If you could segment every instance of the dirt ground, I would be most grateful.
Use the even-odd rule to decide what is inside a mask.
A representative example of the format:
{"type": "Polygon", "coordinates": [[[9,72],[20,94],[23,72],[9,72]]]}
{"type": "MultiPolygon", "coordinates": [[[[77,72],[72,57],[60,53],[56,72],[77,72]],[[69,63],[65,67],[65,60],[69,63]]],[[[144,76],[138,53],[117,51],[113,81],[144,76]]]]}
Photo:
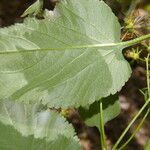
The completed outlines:
{"type": "MultiPolygon", "coordinates": [[[[140,92],[139,93],[139,89],[146,87],[145,65],[143,63],[139,62],[135,62],[131,64],[133,71],[133,72],[131,77],[124,87],[122,89],[120,93],[119,92],[120,97],[119,99],[121,107],[121,113],[118,117],[107,123],[105,127],[107,138],[107,142],[109,145],[111,150],[111,147],[128,124],[131,119],[138,111],[143,104],[144,103],[144,99],[140,92]]],[[[21,22],[23,18],[20,18],[20,16],[28,6],[34,2],[34,0],[0,0],[0,27],[8,26],[15,23],[16,22],[21,22]]],[[[100,150],[99,145],[100,137],[97,128],[95,128],[87,127],[82,121],[77,111],[73,111],[70,115],[69,119],[73,124],[77,132],[82,144],[84,149],[87,150],[100,150]]],[[[150,116],[149,116],[140,130],[136,135],[134,139],[132,140],[126,149],[129,150],[143,150],[143,148],[147,141],[150,137],[150,116]]],[[[107,2],[113,10],[120,20],[121,24],[124,17],[125,17],[123,12],[129,7],[129,4],[123,5],[123,6],[119,3],[114,0],[115,1],[109,0],[107,0],[107,2]]],[[[55,0],[45,0],[45,7],[48,9],[53,9],[55,4],[55,0]]],[[[149,0],[142,0],[138,6],[142,11],[149,2],[149,0]]],[[[139,118],[132,128],[131,127],[130,131],[126,137],[127,138],[134,130],[134,129],[140,120],[140,118],[139,118]]],[[[147,30],[146,33],[148,32],[147,30]]]]}

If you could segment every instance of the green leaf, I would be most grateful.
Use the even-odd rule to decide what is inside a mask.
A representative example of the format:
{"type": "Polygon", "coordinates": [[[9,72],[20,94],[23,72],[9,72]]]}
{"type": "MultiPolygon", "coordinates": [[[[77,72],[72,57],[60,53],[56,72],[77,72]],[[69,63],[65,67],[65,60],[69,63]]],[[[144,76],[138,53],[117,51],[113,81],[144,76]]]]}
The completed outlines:
{"type": "MultiPolygon", "coordinates": [[[[100,126],[100,106],[99,102],[97,102],[93,103],[93,104],[88,107],[90,108],[81,108],[80,107],[79,112],[82,118],[85,122],[87,125],[92,126],[96,126],[99,130],[100,126]]],[[[120,111],[120,108],[118,100],[118,96],[116,95],[112,95],[106,98],[102,99],[103,107],[104,123],[106,123],[111,120],[115,118],[115,117],[119,115],[120,111]]]]}
{"type": "Polygon", "coordinates": [[[119,91],[128,79],[131,71],[129,64],[123,57],[122,52],[122,47],[120,44],[120,26],[117,19],[108,6],[103,1],[95,0],[62,0],[56,7],[53,13],[53,16],[50,20],[46,19],[42,20],[28,19],[22,24],[17,24],[8,28],[0,29],[0,77],[1,81],[0,88],[1,92],[0,95],[0,99],[9,98],[13,100],[22,101],[27,103],[31,102],[34,103],[41,101],[45,104],[47,104],[51,107],[74,107],[85,106],[94,102],[104,97],[106,97],[119,91]]]}
{"type": "Polygon", "coordinates": [[[60,149],[65,150],[70,150],[71,146],[74,150],[80,149],[80,146],[77,138],[75,135],[73,127],[69,124],[67,123],[65,119],[56,112],[51,110],[45,110],[45,108],[44,107],[37,104],[33,106],[34,105],[25,105],[14,102],[9,101],[5,101],[0,103],[0,134],[1,132],[0,141],[0,149],[11,150],[34,150],[32,149],[39,150],[43,149],[46,150],[51,150],[52,147],[54,150],[58,148],[58,142],[61,146],[60,149]]]}
{"type": "Polygon", "coordinates": [[[34,133],[34,136],[37,138],[41,138],[47,136],[48,139],[53,140],[60,134],[64,135],[67,137],[73,136],[74,135],[74,131],[70,123],[69,125],[68,123],[65,118],[64,118],[56,112],[53,110],[51,110],[45,109],[45,107],[38,104],[32,105],[19,103],[11,101],[2,101],[0,104],[0,121],[5,124],[13,126],[15,129],[22,133],[22,135],[26,136],[34,133]]]}
{"type": "Polygon", "coordinates": [[[32,4],[29,8],[26,9],[24,13],[23,13],[21,17],[24,17],[28,15],[36,15],[40,13],[41,13],[43,6],[43,0],[37,0],[36,2],[32,4]]]}
{"type": "Polygon", "coordinates": [[[32,136],[23,136],[16,130],[13,127],[9,126],[5,126],[4,124],[0,123],[0,130],[1,134],[0,139],[0,149],[3,150],[59,150],[57,149],[62,150],[81,150],[81,148],[79,144],[75,139],[71,138],[66,138],[65,136],[61,135],[56,139],[53,141],[49,141],[45,138],[46,139],[41,139],[35,138],[31,135],[32,136]]]}

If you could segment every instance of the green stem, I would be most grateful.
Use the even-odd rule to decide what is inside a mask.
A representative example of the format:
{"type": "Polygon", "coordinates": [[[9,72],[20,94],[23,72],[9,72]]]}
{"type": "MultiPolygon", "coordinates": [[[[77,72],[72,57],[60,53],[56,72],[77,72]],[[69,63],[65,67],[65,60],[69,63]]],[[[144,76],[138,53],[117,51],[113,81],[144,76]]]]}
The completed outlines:
{"type": "Polygon", "coordinates": [[[150,111],[150,109],[148,109],[146,113],[139,124],[130,137],[120,148],[117,149],[120,150],[121,150],[125,148],[127,144],[131,141],[139,130],[143,124],[150,111]]]}
{"type": "Polygon", "coordinates": [[[150,39],[150,34],[149,34],[142,36],[138,38],[128,41],[120,43],[120,45],[124,46],[124,48],[134,45],[141,42],[141,41],[145,40],[150,39]]]}
{"type": "Polygon", "coordinates": [[[139,116],[147,106],[150,102],[150,99],[148,99],[144,105],[142,107],[135,117],[134,117],[127,127],[121,135],[113,147],[112,150],[116,150],[116,149],[118,145],[121,141],[132,125],[139,116]]]}
{"type": "MultiPolygon", "coordinates": [[[[149,99],[147,100],[146,101],[146,102],[135,117],[133,119],[124,131],[120,137],[117,141],[113,148],[113,150],[115,150],[120,142],[123,138],[131,126],[138,117],[150,102],[150,81],[149,76],[150,78],[149,69],[149,53],[146,59],[145,57],[146,66],[147,74],[147,83],[148,95],[149,99]]],[[[146,113],[138,126],[127,141],[118,149],[121,150],[130,142],[141,127],[143,124],[150,111],[150,109],[149,107],[146,113]]]]}
{"type": "Polygon", "coordinates": [[[148,92],[148,96],[150,99],[150,81],[149,77],[150,79],[149,68],[149,53],[146,59],[145,57],[146,64],[146,68],[147,72],[146,71],[147,75],[147,86],[148,92]]]}
{"type": "Polygon", "coordinates": [[[102,150],[106,150],[107,148],[106,140],[104,128],[104,123],[103,112],[103,108],[101,100],[100,103],[100,130],[101,142],[101,146],[102,150]]]}

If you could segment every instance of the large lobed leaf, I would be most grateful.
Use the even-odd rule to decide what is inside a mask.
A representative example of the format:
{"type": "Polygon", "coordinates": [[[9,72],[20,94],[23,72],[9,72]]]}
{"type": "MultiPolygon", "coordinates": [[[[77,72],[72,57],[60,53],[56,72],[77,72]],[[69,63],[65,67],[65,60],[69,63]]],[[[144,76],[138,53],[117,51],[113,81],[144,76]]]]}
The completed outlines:
{"type": "Polygon", "coordinates": [[[71,150],[69,149],[77,150],[81,149],[80,145],[76,136],[75,135],[73,127],[69,124],[67,123],[65,119],[56,112],[53,110],[45,110],[45,108],[44,107],[37,104],[35,105],[27,105],[21,104],[14,102],[9,101],[5,101],[0,103],[0,132],[2,136],[0,136],[0,149],[5,150],[53,150],[57,149],[66,150],[71,150]]]}
{"type": "Polygon", "coordinates": [[[128,63],[123,57],[121,49],[118,43],[120,40],[120,26],[117,19],[108,6],[103,1],[95,0],[62,0],[56,7],[54,11],[54,15],[52,19],[37,20],[32,18],[27,20],[22,24],[17,24],[8,28],[0,29],[0,99],[8,98],[19,101],[36,103],[36,102],[41,101],[45,104],[47,104],[52,107],[77,107],[81,105],[84,106],[109,95],[115,93],[121,89],[121,88],[128,79],[130,75],[130,68],[128,63]],[[101,46],[96,46],[97,44],[101,44],[101,46]]]}

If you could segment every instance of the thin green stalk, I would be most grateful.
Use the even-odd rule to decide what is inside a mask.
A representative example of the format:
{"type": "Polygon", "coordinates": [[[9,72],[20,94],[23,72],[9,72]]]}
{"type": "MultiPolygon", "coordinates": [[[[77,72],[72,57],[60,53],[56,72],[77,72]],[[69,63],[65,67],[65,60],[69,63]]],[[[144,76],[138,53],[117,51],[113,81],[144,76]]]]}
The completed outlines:
{"type": "Polygon", "coordinates": [[[105,138],[104,124],[103,111],[102,101],[101,103],[100,101],[100,130],[101,142],[101,146],[102,150],[107,150],[106,137],[105,138]]]}
{"type": "Polygon", "coordinates": [[[120,45],[124,46],[124,48],[134,45],[141,42],[141,41],[145,40],[150,39],[150,34],[148,34],[143,36],[142,36],[138,38],[136,38],[132,40],[120,43],[120,45]]]}
{"type": "Polygon", "coordinates": [[[149,67],[149,53],[146,59],[145,57],[146,64],[147,76],[147,84],[148,94],[149,99],[150,97],[150,80],[149,67]]]}
{"type": "Polygon", "coordinates": [[[127,127],[121,135],[113,147],[112,150],[116,150],[116,149],[118,145],[126,134],[132,125],[135,121],[140,115],[148,105],[150,103],[150,99],[148,99],[144,105],[142,107],[135,117],[134,117],[127,127]]]}
{"type": "MultiPolygon", "coordinates": [[[[150,34],[146,34],[148,35],[145,35],[135,39],[129,41],[116,43],[111,43],[99,44],[83,45],[75,45],[63,47],[51,47],[43,49],[36,49],[20,50],[8,50],[6,51],[2,49],[0,49],[0,54],[7,54],[22,53],[29,53],[36,52],[40,51],[38,52],[43,52],[57,50],[71,50],[75,49],[90,48],[103,48],[108,47],[110,48],[115,46],[121,49],[134,45],[144,40],[150,39],[150,34]]],[[[21,37],[16,37],[19,38],[21,37]]]]}
{"type": "MultiPolygon", "coordinates": [[[[148,100],[145,100],[146,102],[135,117],[133,119],[124,131],[120,137],[117,141],[112,150],[113,150],[117,149],[118,144],[119,144],[125,135],[127,133],[129,129],[135,121],[147,106],[150,102],[150,81],[149,66],[149,53],[146,59],[145,57],[146,66],[147,74],[147,81],[148,97],[149,97],[148,100]]],[[[146,113],[136,129],[135,130],[127,141],[119,148],[118,149],[121,150],[131,141],[140,128],[144,122],[150,111],[150,109],[149,107],[146,113]]]]}
{"type": "Polygon", "coordinates": [[[143,124],[150,111],[150,109],[148,109],[141,121],[138,125],[137,127],[132,134],[128,140],[119,148],[117,149],[120,150],[124,149],[127,145],[134,137],[139,130],[143,124]]]}

